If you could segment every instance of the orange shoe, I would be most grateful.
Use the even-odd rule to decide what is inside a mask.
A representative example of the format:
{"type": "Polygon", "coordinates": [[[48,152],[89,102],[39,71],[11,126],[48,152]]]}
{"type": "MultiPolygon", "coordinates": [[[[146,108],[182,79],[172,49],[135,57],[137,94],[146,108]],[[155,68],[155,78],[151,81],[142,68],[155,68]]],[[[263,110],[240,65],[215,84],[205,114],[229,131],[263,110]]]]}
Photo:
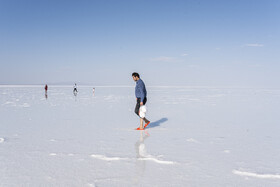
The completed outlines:
{"type": "Polygon", "coordinates": [[[139,127],[134,130],[144,130],[144,128],[142,129],[140,129],[140,127],[139,127]]]}
{"type": "Polygon", "coordinates": [[[150,120],[146,125],[145,123],[144,129],[150,124],[150,120]]]}

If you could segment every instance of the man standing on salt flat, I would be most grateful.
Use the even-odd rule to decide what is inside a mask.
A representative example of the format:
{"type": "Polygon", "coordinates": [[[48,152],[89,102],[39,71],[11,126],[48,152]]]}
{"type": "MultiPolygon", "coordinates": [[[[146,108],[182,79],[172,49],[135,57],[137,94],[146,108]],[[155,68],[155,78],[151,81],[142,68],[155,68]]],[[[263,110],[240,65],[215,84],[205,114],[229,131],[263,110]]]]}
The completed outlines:
{"type": "MultiPolygon", "coordinates": [[[[141,115],[140,114],[140,106],[142,110],[142,107],[143,109],[147,101],[146,95],[147,97],[147,93],[144,82],[140,79],[140,75],[138,73],[134,72],[132,75],[133,80],[136,82],[135,93],[137,104],[136,102],[135,112],[140,118],[140,127],[139,127],[135,130],[143,130],[149,125],[150,121],[145,118],[145,115],[141,115]],[[145,121],[145,125],[143,128],[143,121],[145,121]]],[[[141,113],[143,114],[143,112],[141,113]]]]}

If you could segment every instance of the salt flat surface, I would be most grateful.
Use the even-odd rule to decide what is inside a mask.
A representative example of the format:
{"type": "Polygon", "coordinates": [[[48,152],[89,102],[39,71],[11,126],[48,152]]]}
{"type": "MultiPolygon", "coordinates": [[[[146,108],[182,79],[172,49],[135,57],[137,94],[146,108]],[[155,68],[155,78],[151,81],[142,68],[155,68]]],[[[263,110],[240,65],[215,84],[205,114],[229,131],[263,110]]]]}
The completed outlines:
{"type": "Polygon", "coordinates": [[[280,89],[227,88],[187,87],[148,87],[147,117],[152,122],[145,131],[138,131],[134,130],[139,124],[139,120],[134,113],[135,102],[134,93],[134,87],[96,87],[94,97],[91,87],[78,87],[78,96],[73,96],[72,87],[49,86],[48,96],[46,99],[43,87],[30,86],[0,86],[0,186],[6,187],[13,186],[100,186],[193,186],[197,187],[206,186],[271,186],[280,186],[280,138],[279,134],[280,130],[280,89]]]}

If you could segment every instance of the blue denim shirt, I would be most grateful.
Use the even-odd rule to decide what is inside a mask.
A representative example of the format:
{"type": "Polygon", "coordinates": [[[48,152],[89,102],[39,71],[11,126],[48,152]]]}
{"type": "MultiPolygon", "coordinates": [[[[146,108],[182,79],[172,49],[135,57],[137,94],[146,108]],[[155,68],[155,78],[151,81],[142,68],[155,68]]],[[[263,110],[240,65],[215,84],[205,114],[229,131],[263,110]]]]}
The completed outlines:
{"type": "Polygon", "coordinates": [[[140,98],[141,100],[142,103],[144,99],[147,95],[147,93],[144,82],[140,79],[136,82],[135,93],[136,98],[140,98]]]}

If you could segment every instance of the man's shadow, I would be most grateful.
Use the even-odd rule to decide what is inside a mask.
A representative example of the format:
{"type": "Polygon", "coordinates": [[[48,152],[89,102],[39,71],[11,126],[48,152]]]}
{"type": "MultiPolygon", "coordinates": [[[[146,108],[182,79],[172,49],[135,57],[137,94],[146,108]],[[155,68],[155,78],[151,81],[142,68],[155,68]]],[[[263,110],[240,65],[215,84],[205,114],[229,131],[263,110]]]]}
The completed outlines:
{"type": "Polygon", "coordinates": [[[146,128],[146,129],[151,128],[157,127],[160,126],[160,125],[168,120],[168,118],[163,118],[154,122],[151,122],[146,128]]]}

